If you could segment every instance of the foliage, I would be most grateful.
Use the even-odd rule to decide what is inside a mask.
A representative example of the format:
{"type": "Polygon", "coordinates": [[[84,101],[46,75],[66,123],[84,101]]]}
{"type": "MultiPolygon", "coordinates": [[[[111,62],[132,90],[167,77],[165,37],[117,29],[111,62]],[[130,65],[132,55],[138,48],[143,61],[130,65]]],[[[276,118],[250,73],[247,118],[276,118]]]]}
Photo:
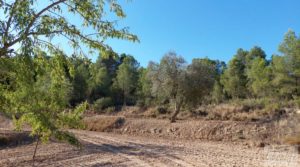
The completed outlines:
{"type": "Polygon", "coordinates": [[[169,52],[161,59],[160,64],[149,64],[150,75],[152,83],[152,94],[160,99],[164,100],[168,99],[172,101],[174,105],[174,114],[171,119],[172,122],[175,121],[176,116],[179,112],[184,102],[184,97],[185,99],[183,92],[186,87],[184,80],[185,76],[184,69],[185,71],[185,61],[181,56],[177,56],[177,54],[173,52],[169,52]]]}
{"type": "Polygon", "coordinates": [[[187,67],[186,74],[185,82],[186,87],[184,92],[186,97],[186,102],[190,105],[197,104],[195,105],[201,104],[201,100],[203,102],[209,96],[213,90],[213,87],[215,82],[218,77],[219,69],[219,62],[211,60],[210,60],[206,58],[202,59],[193,59],[191,64],[187,67]]]}
{"type": "Polygon", "coordinates": [[[224,85],[224,89],[229,96],[233,98],[245,98],[247,94],[247,90],[246,86],[247,82],[247,78],[245,74],[245,58],[248,53],[248,52],[241,49],[239,49],[233,59],[229,62],[228,67],[224,72],[224,73],[221,77],[221,84],[224,85]]]}
{"type": "Polygon", "coordinates": [[[93,109],[98,112],[99,112],[111,106],[113,106],[113,102],[111,98],[109,97],[103,97],[105,98],[101,98],[95,101],[93,105],[93,109]]]}
{"type": "Polygon", "coordinates": [[[70,105],[76,105],[86,100],[90,89],[89,78],[104,79],[106,69],[90,71],[90,62],[83,58],[70,58],[66,56],[65,51],[66,47],[62,48],[56,45],[54,39],[63,39],[70,44],[75,55],[85,55],[83,47],[88,49],[90,54],[97,50],[104,57],[113,52],[109,45],[105,43],[105,39],[112,38],[124,39],[131,41],[138,41],[137,36],[129,33],[128,28],[117,28],[116,22],[109,19],[106,14],[108,12],[114,13],[118,18],[124,18],[125,14],[117,1],[69,0],[43,1],[43,5],[36,6],[37,0],[16,0],[12,1],[0,1],[0,13],[2,14],[0,20],[0,63],[1,67],[0,78],[0,110],[9,113],[14,119],[19,130],[25,122],[32,127],[31,135],[36,135],[44,141],[48,140],[51,135],[59,139],[68,141],[72,144],[79,144],[73,134],[60,130],[66,127],[75,127],[87,105],[85,102],[74,110],[69,110],[70,105]],[[68,21],[69,14],[73,17],[78,17],[81,22],[75,23],[68,21]]]}
{"type": "Polygon", "coordinates": [[[270,94],[269,93],[271,83],[271,79],[270,74],[271,76],[271,71],[270,67],[267,66],[267,63],[265,59],[258,57],[251,62],[251,68],[247,71],[248,85],[249,88],[252,93],[253,94],[257,97],[265,97],[270,94]]]}
{"type": "Polygon", "coordinates": [[[0,31],[0,56],[6,56],[18,54],[13,48],[19,43],[20,48],[28,47],[31,48],[42,48],[46,47],[50,49],[60,49],[52,42],[50,42],[46,39],[59,38],[63,38],[71,43],[71,46],[76,50],[82,52],[81,45],[85,45],[92,50],[100,50],[104,54],[112,49],[103,42],[109,38],[115,38],[124,39],[132,41],[138,41],[137,36],[129,33],[127,28],[115,29],[116,25],[115,21],[109,21],[109,19],[105,18],[105,10],[106,6],[110,6],[110,11],[120,18],[124,18],[125,14],[117,1],[98,1],[88,0],[84,1],[76,0],[59,0],[53,1],[48,0],[44,2],[45,5],[41,9],[36,6],[36,0],[17,0],[13,1],[4,1],[0,6],[0,11],[4,14],[1,18],[0,31]],[[74,17],[78,17],[83,21],[77,25],[67,20],[70,13],[74,17]]]}
{"type": "Polygon", "coordinates": [[[296,36],[294,32],[290,30],[284,37],[284,41],[280,44],[279,49],[279,50],[283,55],[279,57],[280,56],[273,56],[272,61],[272,67],[274,78],[274,82],[273,80],[274,85],[279,93],[280,96],[287,98],[292,98],[292,96],[299,96],[300,94],[299,86],[300,80],[300,38],[296,36]]]}
{"type": "Polygon", "coordinates": [[[73,106],[82,102],[86,100],[88,96],[89,85],[89,81],[90,75],[89,67],[91,63],[88,59],[76,56],[72,57],[71,61],[74,66],[75,70],[74,78],[72,80],[72,86],[73,88],[70,100],[70,104],[73,106]]]}
{"type": "Polygon", "coordinates": [[[151,90],[152,86],[151,80],[148,76],[149,70],[148,68],[143,68],[143,67],[139,69],[138,74],[139,72],[139,76],[136,93],[139,100],[137,101],[137,105],[142,106],[146,106],[146,107],[151,105],[151,100],[152,102],[153,98],[151,94],[151,90]]]}
{"type": "Polygon", "coordinates": [[[130,95],[133,95],[133,93],[132,93],[135,89],[137,85],[138,77],[138,69],[139,65],[137,61],[131,56],[127,56],[123,58],[122,63],[118,68],[116,77],[114,83],[116,88],[118,88],[121,90],[123,98],[123,104],[126,105],[126,103],[130,95]]]}
{"type": "Polygon", "coordinates": [[[14,67],[9,73],[9,78],[10,84],[6,85],[2,84],[3,95],[6,101],[3,105],[5,111],[11,114],[17,126],[17,129],[20,129],[24,123],[28,123],[32,127],[31,135],[37,135],[45,142],[52,136],[58,137],[60,135],[64,135],[61,139],[74,140],[77,139],[71,139],[67,132],[59,130],[64,127],[73,127],[77,126],[80,116],[85,110],[86,104],[81,105],[73,111],[66,110],[68,103],[70,93],[72,89],[69,77],[73,77],[73,67],[66,57],[59,53],[54,54],[49,60],[43,52],[41,52],[33,58],[29,56],[18,56],[13,59],[12,67],[14,67]]]}

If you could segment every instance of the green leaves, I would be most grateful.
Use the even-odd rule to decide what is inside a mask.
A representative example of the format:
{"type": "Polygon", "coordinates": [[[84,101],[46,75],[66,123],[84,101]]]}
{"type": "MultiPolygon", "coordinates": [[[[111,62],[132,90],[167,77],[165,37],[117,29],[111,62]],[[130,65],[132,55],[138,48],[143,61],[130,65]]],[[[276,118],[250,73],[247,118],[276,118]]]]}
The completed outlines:
{"type": "Polygon", "coordinates": [[[139,65],[135,59],[131,56],[125,56],[122,63],[118,68],[116,78],[114,82],[115,86],[121,90],[122,92],[124,106],[126,103],[126,99],[132,94],[131,92],[136,88],[138,79],[138,67],[139,65]]]}
{"type": "Polygon", "coordinates": [[[18,47],[22,48],[25,47],[24,41],[32,41],[30,47],[37,49],[59,50],[54,43],[46,42],[57,36],[63,38],[70,43],[74,50],[75,51],[83,51],[80,49],[84,46],[90,49],[90,51],[95,50],[103,52],[110,51],[111,49],[104,41],[110,38],[115,38],[138,42],[138,39],[136,35],[130,33],[127,28],[116,28],[116,21],[109,21],[105,10],[106,5],[110,7],[110,12],[116,14],[119,18],[124,18],[125,14],[121,7],[116,0],[112,0],[106,1],[102,0],[98,1],[94,0],[88,0],[84,1],[78,0],[67,0],[45,1],[46,5],[40,8],[35,5],[33,0],[14,0],[16,1],[5,3],[1,1],[0,12],[2,9],[5,16],[0,19],[1,24],[0,29],[0,52],[8,56],[10,53],[11,48],[15,48],[16,44],[22,44],[18,47]],[[81,21],[82,25],[76,23],[70,22],[68,13],[72,13],[74,17],[81,21]]]}
{"type": "Polygon", "coordinates": [[[49,58],[44,52],[38,51],[34,51],[37,55],[34,57],[24,55],[6,59],[11,61],[10,65],[8,79],[9,83],[3,82],[0,83],[1,92],[0,101],[4,111],[14,117],[14,121],[17,129],[22,129],[24,124],[28,124],[31,128],[31,135],[36,135],[40,137],[43,142],[47,142],[51,136],[63,135],[60,139],[64,139],[76,143],[76,140],[72,138],[72,136],[67,133],[60,133],[60,129],[70,127],[79,127],[81,116],[87,107],[87,103],[83,103],[73,110],[68,108],[69,101],[69,97],[72,87],[70,80],[73,76],[73,66],[68,58],[60,53],[57,53],[49,58]]]}

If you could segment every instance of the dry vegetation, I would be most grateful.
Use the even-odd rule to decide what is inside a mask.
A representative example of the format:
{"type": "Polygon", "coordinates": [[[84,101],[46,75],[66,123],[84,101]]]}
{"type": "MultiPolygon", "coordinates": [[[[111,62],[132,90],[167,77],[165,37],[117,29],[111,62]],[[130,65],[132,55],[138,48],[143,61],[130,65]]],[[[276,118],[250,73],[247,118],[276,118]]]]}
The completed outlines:
{"type": "Polygon", "coordinates": [[[93,116],[89,117],[86,117],[83,119],[84,127],[85,130],[95,131],[102,132],[108,132],[112,130],[113,129],[121,127],[124,123],[125,122],[125,118],[121,117],[107,116],[93,116]]]}

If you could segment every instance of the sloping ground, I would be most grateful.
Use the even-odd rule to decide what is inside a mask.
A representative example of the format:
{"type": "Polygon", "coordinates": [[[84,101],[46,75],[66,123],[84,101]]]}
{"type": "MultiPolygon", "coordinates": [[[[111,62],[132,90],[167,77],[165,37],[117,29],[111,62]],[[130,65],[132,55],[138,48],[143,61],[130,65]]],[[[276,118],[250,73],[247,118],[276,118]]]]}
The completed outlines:
{"type": "MultiPolygon", "coordinates": [[[[216,121],[194,120],[186,120],[178,121],[175,123],[171,123],[167,120],[150,119],[136,118],[126,118],[124,123],[116,128],[105,129],[101,131],[106,131],[113,132],[119,134],[126,134],[134,136],[154,137],[158,137],[173,140],[177,139],[200,140],[218,141],[241,142],[249,146],[258,146],[262,147],[269,144],[283,144],[286,136],[292,134],[292,126],[287,125],[283,125],[283,123],[277,122],[262,123],[254,122],[246,122],[224,121],[216,121]]],[[[101,123],[102,121],[100,120],[108,118],[113,121],[112,117],[102,116],[92,117],[99,119],[101,123]]],[[[98,129],[96,128],[89,128],[89,130],[98,129]]]]}
{"type": "MultiPolygon", "coordinates": [[[[175,141],[158,138],[142,137],[136,137],[125,135],[119,135],[104,133],[84,131],[74,131],[79,138],[83,141],[83,147],[81,150],[62,143],[52,143],[40,146],[38,147],[36,166],[97,166],[118,166],[122,167],[149,166],[155,166],[159,167],[170,166],[176,166],[189,167],[193,166],[206,167],[231,166],[258,167],[269,167],[273,166],[280,167],[298,167],[300,163],[300,157],[294,150],[288,147],[281,147],[273,148],[269,147],[263,148],[249,148],[242,145],[223,142],[213,142],[178,140],[175,141]]],[[[0,162],[1,166],[32,166],[32,153],[34,149],[34,144],[13,148],[0,150],[0,162]]]]}

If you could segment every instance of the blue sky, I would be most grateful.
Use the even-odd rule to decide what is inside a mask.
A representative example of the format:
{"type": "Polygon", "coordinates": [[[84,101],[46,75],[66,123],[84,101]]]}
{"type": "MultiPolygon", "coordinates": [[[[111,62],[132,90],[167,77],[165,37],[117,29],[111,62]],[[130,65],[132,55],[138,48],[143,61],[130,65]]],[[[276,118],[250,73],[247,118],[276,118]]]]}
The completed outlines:
{"type": "Polygon", "coordinates": [[[118,22],[120,26],[130,26],[130,31],[138,35],[141,41],[140,43],[131,43],[126,41],[114,40],[109,40],[108,43],[119,53],[127,53],[135,56],[142,66],[146,66],[150,60],[157,61],[168,51],[175,51],[189,62],[194,58],[205,57],[212,59],[218,59],[227,62],[232,58],[238,48],[249,49],[256,45],[262,47],[270,58],[273,53],[277,53],[278,44],[282,41],[284,35],[289,29],[293,29],[298,35],[300,32],[300,12],[299,8],[300,4],[300,0],[133,0],[127,4],[122,0],[121,1],[128,17],[118,22]]]}

